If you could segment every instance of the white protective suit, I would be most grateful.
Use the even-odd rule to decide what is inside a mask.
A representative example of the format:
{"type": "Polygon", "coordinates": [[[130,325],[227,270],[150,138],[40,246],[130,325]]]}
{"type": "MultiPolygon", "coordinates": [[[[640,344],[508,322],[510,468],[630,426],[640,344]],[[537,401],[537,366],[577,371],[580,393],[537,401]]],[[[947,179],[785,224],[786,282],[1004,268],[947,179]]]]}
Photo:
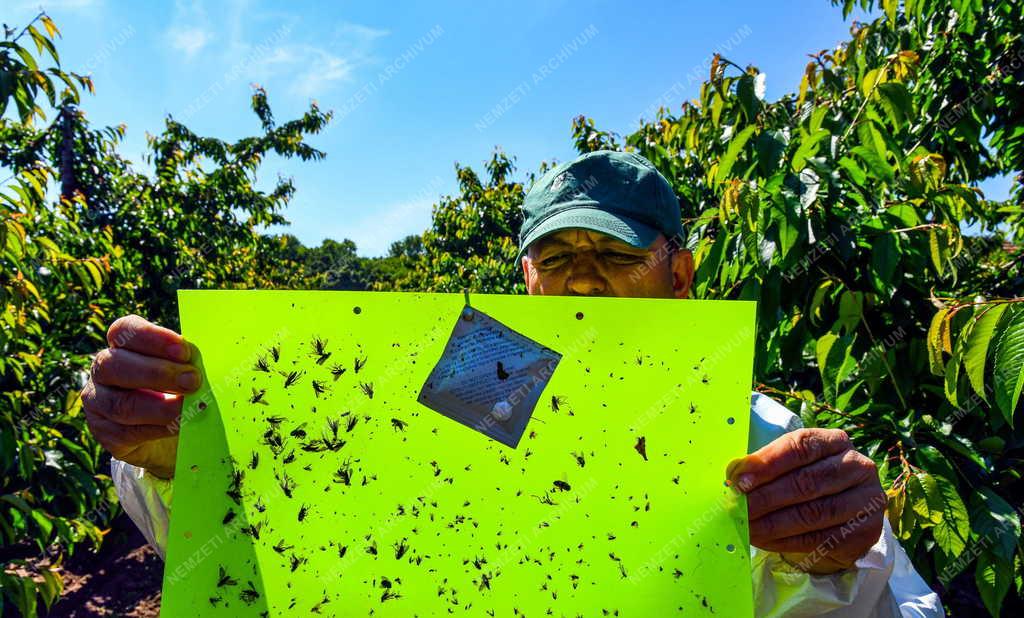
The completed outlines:
{"type": "MultiPolygon", "coordinates": [[[[755,613],[757,617],[810,616],[884,618],[937,618],[945,616],[940,600],[917,573],[886,522],[879,539],[853,568],[836,574],[819,576],[805,573],[790,565],[777,554],[752,548],[752,582],[755,599],[755,613]]],[[[170,482],[149,474],[143,469],[113,458],[111,472],[122,506],[162,558],[166,547],[172,494],[170,482]]],[[[783,406],[764,395],[752,393],[749,450],[756,450],[787,432],[801,428],[800,419],[783,406]]]]}

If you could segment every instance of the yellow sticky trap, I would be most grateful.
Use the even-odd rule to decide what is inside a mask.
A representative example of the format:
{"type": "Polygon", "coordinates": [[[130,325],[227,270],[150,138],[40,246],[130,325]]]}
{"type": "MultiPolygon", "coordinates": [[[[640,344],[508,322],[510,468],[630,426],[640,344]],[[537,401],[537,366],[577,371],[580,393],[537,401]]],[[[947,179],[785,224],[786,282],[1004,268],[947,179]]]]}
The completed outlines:
{"type": "Polygon", "coordinates": [[[183,333],[197,348],[204,387],[185,399],[163,592],[163,616],[409,616],[488,615],[751,616],[752,604],[745,500],[722,482],[727,462],[746,453],[755,304],[742,302],[475,295],[472,308],[537,343],[540,359],[553,349],[562,356],[539,396],[516,448],[485,437],[472,425],[452,420],[419,403],[420,394],[452,334],[452,317],[462,311],[462,295],[385,293],[188,291],[179,293],[183,333]]]}

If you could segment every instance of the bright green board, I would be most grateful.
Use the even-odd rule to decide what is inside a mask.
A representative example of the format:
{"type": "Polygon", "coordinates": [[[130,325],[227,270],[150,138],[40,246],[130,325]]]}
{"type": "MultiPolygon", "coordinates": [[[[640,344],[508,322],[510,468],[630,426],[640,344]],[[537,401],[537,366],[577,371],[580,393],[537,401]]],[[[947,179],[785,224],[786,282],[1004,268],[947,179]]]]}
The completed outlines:
{"type": "Polygon", "coordinates": [[[562,355],[517,447],[511,448],[416,402],[418,394],[443,350],[464,304],[462,295],[344,292],[182,291],[179,296],[183,335],[198,348],[204,388],[185,400],[163,591],[163,616],[467,616],[751,616],[752,605],[745,502],[723,482],[727,463],[746,451],[753,344],[754,304],[742,302],[473,295],[471,306],[562,355]],[[273,425],[284,446],[265,444],[273,425]],[[286,373],[301,372],[295,383],[285,389],[286,373]],[[313,338],[326,342],[318,357],[313,338]],[[328,388],[317,395],[313,380],[328,388]]]}

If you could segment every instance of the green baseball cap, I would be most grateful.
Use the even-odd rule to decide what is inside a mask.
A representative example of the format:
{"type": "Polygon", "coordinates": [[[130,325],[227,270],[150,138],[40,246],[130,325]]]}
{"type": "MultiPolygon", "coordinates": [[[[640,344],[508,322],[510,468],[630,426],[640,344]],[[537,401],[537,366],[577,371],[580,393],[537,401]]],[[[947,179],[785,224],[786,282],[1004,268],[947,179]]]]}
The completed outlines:
{"type": "Polygon", "coordinates": [[[549,234],[568,228],[583,228],[607,234],[638,248],[650,246],[660,232],[669,238],[683,236],[680,206],[669,182],[648,160],[634,153],[602,150],[584,154],[572,161],[558,165],[543,175],[530,189],[523,202],[524,221],[520,231],[518,261],[533,242],[549,234]]]}

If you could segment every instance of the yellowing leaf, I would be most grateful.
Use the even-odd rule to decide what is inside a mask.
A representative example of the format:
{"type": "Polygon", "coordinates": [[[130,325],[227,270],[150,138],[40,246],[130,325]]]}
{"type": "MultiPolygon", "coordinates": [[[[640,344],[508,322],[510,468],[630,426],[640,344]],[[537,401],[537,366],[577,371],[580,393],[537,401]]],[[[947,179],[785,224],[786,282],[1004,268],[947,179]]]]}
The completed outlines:
{"type": "Polygon", "coordinates": [[[915,51],[909,50],[904,50],[897,53],[897,58],[900,63],[906,65],[916,65],[919,60],[919,56],[915,51]]]}
{"type": "Polygon", "coordinates": [[[906,496],[905,485],[899,487],[890,489],[886,492],[888,499],[886,510],[886,515],[892,528],[894,533],[897,537],[901,536],[900,524],[905,506],[906,496]]]}
{"type": "Polygon", "coordinates": [[[881,71],[876,68],[868,71],[865,75],[861,83],[861,93],[865,98],[869,98],[876,85],[880,80],[881,71]]]}
{"type": "Polygon", "coordinates": [[[895,28],[896,26],[898,4],[899,4],[898,0],[882,0],[882,7],[889,22],[890,28],[895,28]]]}
{"type": "Polygon", "coordinates": [[[44,15],[40,18],[47,32],[51,39],[60,34],[59,30],[53,21],[49,16],[44,15]]]}
{"type": "Polygon", "coordinates": [[[940,309],[933,317],[927,335],[927,346],[930,371],[934,374],[940,376],[944,375],[943,351],[948,349],[949,329],[948,319],[949,309],[940,309]]]}

